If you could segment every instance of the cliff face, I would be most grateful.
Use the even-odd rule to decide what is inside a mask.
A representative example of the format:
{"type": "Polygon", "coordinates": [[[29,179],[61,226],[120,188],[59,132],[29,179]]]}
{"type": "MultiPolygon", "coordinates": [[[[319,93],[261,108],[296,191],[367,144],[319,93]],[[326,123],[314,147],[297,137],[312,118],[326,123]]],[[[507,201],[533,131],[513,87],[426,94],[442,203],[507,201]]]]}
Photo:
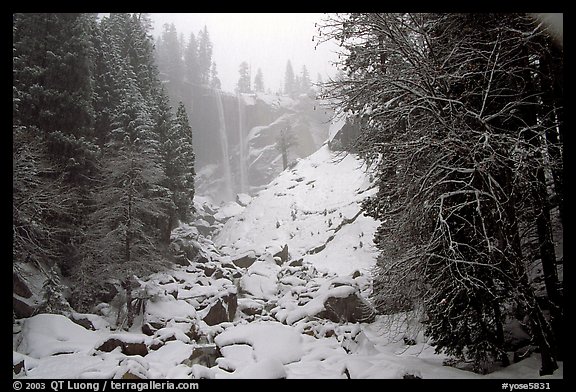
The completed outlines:
{"type": "Polygon", "coordinates": [[[331,113],[321,103],[306,95],[299,96],[294,99],[283,96],[263,94],[234,94],[193,86],[182,99],[187,109],[193,131],[197,175],[196,184],[196,193],[209,196],[215,201],[220,202],[233,200],[238,193],[254,194],[284,170],[280,140],[282,136],[289,142],[286,157],[289,165],[300,159],[308,156],[320,148],[327,138],[331,113]]]}

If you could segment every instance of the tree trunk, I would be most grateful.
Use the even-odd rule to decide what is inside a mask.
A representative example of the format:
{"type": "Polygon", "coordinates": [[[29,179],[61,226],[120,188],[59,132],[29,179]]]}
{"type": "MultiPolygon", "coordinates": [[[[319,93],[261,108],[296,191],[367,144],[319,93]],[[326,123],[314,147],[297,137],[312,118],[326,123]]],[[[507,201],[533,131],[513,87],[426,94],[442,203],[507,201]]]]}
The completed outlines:
{"type": "Polygon", "coordinates": [[[132,284],[131,277],[127,277],[122,283],[122,287],[126,290],[126,299],[127,313],[125,329],[129,330],[133,324],[134,320],[134,308],[132,302],[133,301],[132,294],[132,284]]]}
{"type": "MultiPolygon", "coordinates": [[[[550,305],[550,310],[553,332],[557,339],[562,339],[561,334],[562,311],[558,277],[556,267],[556,256],[554,247],[550,214],[550,203],[547,188],[544,167],[545,160],[543,158],[541,136],[535,131],[539,125],[535,110],[530,107],[525,107],[521,116],[528,128],[523,133],[527,142],[533,149],[536,161],[540,163],[533,171],[532,175],[536,182],[530,187],[534,203],[533,207],[536,215],[536,226],[538,238],[539,251],[547,294],[550,305]]],[[[525,101],[537,105],[534,101],[534,92],[540,92],[529,72],[525,71],[524,76],[528,84],[525,101]]],[[[521,57],[525,69],[529,69],[529,57],[525,48],[521,57]]],[[[556,356],[558,354],[557,349],[553,343],[549,347],[556,356]]],[[[537,312],[542,317],[541,312],[537,312]]]]}
{"type": "MultiPolygon", "coordinates": [[[[494,315],[496,327],[496,341],[499,347],[504,347],[504,334],[502,322],[502,316],[499,304],[494,301],[492,304],[494,315]]],[[[509,358],[506,352],[503,348],[500,353],[499,359],[504,367],[510,366],[509,358]]]]}
{"type": "Polygon", "coordinates": [[[564,223],[564,192],[563,169],[562,155],[561,148],[563,127],[563,96],[561,83],[562,77],[562,72],[561,55],[552,43],[548,43],[548,51],[544,52],[540,57],[540,69],[542,76],[541,86],[542,90],[543,111],[542,115],[546,131],[547,151],[552,163],[551,173],[558,202],[560,223],[564,223]]]}

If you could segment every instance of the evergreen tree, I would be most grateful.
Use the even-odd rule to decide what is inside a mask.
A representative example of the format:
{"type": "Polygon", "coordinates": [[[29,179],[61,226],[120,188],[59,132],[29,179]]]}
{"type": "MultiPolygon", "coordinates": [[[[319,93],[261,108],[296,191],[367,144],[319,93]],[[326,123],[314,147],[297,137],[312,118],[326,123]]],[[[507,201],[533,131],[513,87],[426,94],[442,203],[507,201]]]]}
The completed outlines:
{"type": "Polygon", "coordinates": [[[192,148],[192,135],[184,107],[179,108],[175,117],[160,86],[158,71],[154,62],[150,19],[144,14],[113,13],[98,22],[95,14],[13,14],[13,239],[14,273],[18,273],[21,261],[53,265],[54,269],[45,287],[44,311],[64,312],[57,271],[70,276],[74,286],[74,304],[77,310],[89,310],[96,300],[99,287],[117,278],[126,290],[127,327],[131,324],[133,316],[131,289],[134,275],[143,275],[162,268],[166,240],[176,219],[189,220],[194,192],[194,154],[192,148]]]}
{"type": "Polygon", "coordinates": [[[199,74],[200,84],[208,86],[210,81],[210,73],[212,65],[212,43],[211,43],[208,30],[205,25],[204,27],[198,34],[198,56],[199,74]]]}
{"type": "Polygon", "coordinates": [[[290,96],[294,96],[296,92],[296,82],[294,73],[291,62],[292,61],[288,60],[286,66],[284,82],[284,92],[285,94],[290,96]]]}
{"type": "Polygon", "coordinates": [[[43,133],[52,159],[58,164],[62,164],[68,181],[76,183],[85,183],[85,177],[78,174],[82,172],[86,173],[93,169],[95,148],[90,142],[94,116],[92,104],[92,73],[91,64],[93,53],[91,38],[91,16],[83,14],[47,14],[18,14],[14,16],[13,59],[13,84],[17,90],[19,103],[14,121],[22,126],[34,126],[43,133]]]}
{"type": "Polygon", "coordinates": [[[211,73],[210,86],[212,89],[221,89],[221,82],[218,76],[217,68],[215,62],[213,62],[212,65],[211,73]]]}
{"type": "Polygon", "coordinates": [[[309,74],[306,66],[304,65],[303,64],[301,72],[300,81],[299,91],[302,93],[307,94],[310,92],[311,88],[311,82],[309,74]]]}
{"type": "Polygon", "coordinates": [[[93,141],[93,130],[94,111],[92,106],[93,84],[93,69],[91,65],[94,55],[92,41],[95,17],[88,14],[15,14],[13,30],[13,137],[14,157],[19,163],[14,169],[14,227],[18,253],[26,249],[20,256],[48,262],[43,256],[48,256],[66,271],[71,263],[74,255],[74,244],[81,240],[81,226],[88,207],[89,190],[96,167],[98,151],[93,141]],[[31,248],[34,243],[45,246],[45,251],[31,248]],[[18,201],[19,195],[24,195],[22,203],[18,201]],[[20,143],[31,143],[27,147],[20,143]]]}
{"type": "MultiPolygon", "coordinates": [[[[165,178],[161,166],[156,143],[152,133],[152,122],[135,82],[134,74],[128,69],[125,74],[123,96],[114,116],[111,140],[107,145],[103,159],[101,182],[95,189],[96,208],[89,218],[86,241],[81,248],[81,259],[75,271],[76,289],[76,305],[81,309],[88,310],[92,304],[94,294],[108,279],[118,279],[126,286],[135,274],[143,274],[158,270],[161,266],[160,230],[156,227],[157,222],[165,220],[168,201],[168,191],[161,185],[165,178]]],[[[131,303],[127,303],[128,314],[131,314],[131,303]]]]}
{"type": "Polygon", "coordinates": [[[188,82],[194,85],[200,85],[200,68],[199,59],[198,44],[194,33],[191,33],[189,39],[189,40],[184,52],[184,62],[186,71],[186,75],[188,82]]]}
{"type": "Polygon", "coordinates": [[[43,299],[37,310],[37,313],[45,313],[69,315],[72,311],[70,305],[64,296],[63,292],[65,288],[61,283],[60,276],[54,264],[47,275],[47,278],[43,285],[43,299]]]}
{"type": "Polygon", "coordinates": [[[261,69],[262,68],[258,68],[256,75],[254,79],[254,90],[257,92],[264,92],[265,90],[264,86],[263,75],[261,69]]]}
{"type": "Polygon", "coordinates": [[[184,78],[184,63],[180,43],[175,25],[173,23],[169,24],[164,24],[162,33],[159,38],[156,50],[157,52],[158,66],[161,71],[161,76],[164,80],[168,81],[167,88],[173,96],[179,96],[184,78]]]}
{"type": "Polygon", "coordinates": [[[247,62],[243,61],[239,67],[239,72],[240,76],[238,81],[236,91],[240,93],[251,93],[251,81],[250,70],[249,66],[247,62]]]}
{"type": "Polygon", "coordinates": [[[161,166],[165,177],[163,184],[169,192],[169,201],[166,214],[167,219],[162,229],[162,239],[165,244],[169,243],[171,230],[175,227],[178,221],[186,221],[190,219],[193,211],[194,183],[195,169],[194,170],[195,157],[192,144],[192,132],[184,106],[180,102],[175,118],[165,96],[159,98],[159,112],[163,114],[157,119],[156,130],[158,136],[161,166]]]}

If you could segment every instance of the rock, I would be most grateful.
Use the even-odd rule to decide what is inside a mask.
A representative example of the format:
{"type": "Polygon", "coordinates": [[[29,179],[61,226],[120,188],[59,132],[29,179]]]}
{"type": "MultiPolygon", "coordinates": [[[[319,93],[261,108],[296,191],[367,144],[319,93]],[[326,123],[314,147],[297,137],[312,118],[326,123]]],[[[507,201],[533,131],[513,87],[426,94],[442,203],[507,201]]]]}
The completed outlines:
{"type": "Polygon", "coordinates": [[[244,256],[238,259],[232,261],[233,264],[238,267],[243,268],[249,268],[257,259],[252,252],[249,254],[244,256]]]}
{"type": "Polygon", "coordinates": [[[208,325],[213,326],[219,324],[223,322],[228,321],[228,316],[226,310],[223,305],[221,300],[219,299],[210,309],[206,316],[203,319],[208,325]]]}
{"type": "Polygon", "coordinates": [[[144,323],[141,328],[143,334],[144,334],[148,336],[153,336],[157,329],[158,328],[154,328],[149,324],[151,323],[144,323]]]}
{"type": "Polygon", "coordinates": [[[21,297],[26,298],[30,298],[33,294],[26,283],[23,281],[19,275],[13,272],[13,294],[15,294],[21,297]]]}
{"type": "Polygon", "coordinates": [[[407,373],[403,375],[403,379],[422,379],[422,377],[416,374],[413,374],[407,373]]]}
{"type": "Polygon", "coordinates": [[[190,265],[190,262],[184,254],[180,254],[173,257],[173,262],[178,265],[183,266],[185,267],[190,265]]]}
{"type": "MultiPolygon", "coordinates": [[[[156,351],[162,347],[164,346],[165,342],[159,341],[157,341],[150,345],[149,349],[152,351],[156,351]]],[[[171,340],[169,339],[165,340],[167,341],[171,340]]],[[[175,340],[175,339],[176,338],[172,339],[175,340]]]]}
{"type": "Polygon", "coordinates": [[[200,253],[199,249],[198,249],[194,246],[190,244],[184,248],[184,252],[188,258],[190,260],[194,260],[200,253]]]}
{"type": "Polygon", "coordinates": [[[166,293],[168,295],[170,295],[173,296],[177,301],[178,297],[178,289],[179,288],[175,287],[170,290],[167,290],[166,293]]]}
{"type": "Polygon", "coordinates": [[[216,223],[216,219],[211,215],[203,215],[202,218],[203,219],[211,226],[212,226],[216,223]]]}
{"type": "Polygon", "coordinates": [[[237,300],[237,295],[235,294],[230,294],[227,296],[223,297],[224,300],[227,305],[228,313],[228,321],[231,322],[234,320],[236,313],[238,305],[237,300]]]}
{"type": "Polygon", "coordinates": [[[16,318],[26,318],[30,317],[34,314],[35,310],[33,307],[13,296],[13,311],[16,318]]]}
{"type": "Polygon", "coordinates": [[[93,324],[88,318],[72,313],[70,316],[70,320],[79,325],[87,329],[88,330],[92,330],[92,331],[96,330],[96,329],[93,324]]]}
{"type": "Polygon", "coordinates": [[[192,323],[189,328],[185,335],[192,340],[197,341],[201,338],[201,336],[198,325],[192,323]]]}
{"type": "Polygon", "coordinates": [[[137,380],[142,379],[142,378],[136,375],[135,375],[129,371],[128,370],[121,378],[121,379],[130,380],[137,380]]]}
{"type": "Polygon", "coordinates": [[[148,350],[147,346],[143,343],[125,343],[123,347],[122,352],[126,355],[137,355],[144,356],[148,354],[148,350]]]}
{"type": "Polygon", "coordinates": [[[121,347],[121,352],[126,355],[137,355],[144,356],[148,354],[148,349],[146,345],[142,342],[125,342],[119,339],[112,337],[107,340],[101,345],[96,349],[99,351],[106,352],[110,352],[117,348],[117,347],[121,347]]]}
{"type": "Polygon", "coordinates": [[[236,294],[230,294],[217,300],[212,306],[209,310],[207,314],[203,319],[205,323],[211,326],[219,324],[225,322],[230,322],[234,320],[235,315],[237,307],[237,298],[236,294]]]}
{"type": "Polygon", "coordinates": [[[197,225],[196,227],[201,235],[205,237],[209,236],[212,232],[214,230],[212,227],[203,225],[197,225]]]}
{"type": "Polygon", "coordinates": [[[204,275],[208,277],[212,276],[216,270],[216,267],[212,266],[200,265],[201,266],[197,266],[204,271],[204,275]]]}
{"type": "Polygon", "coordinates": [[[302,267],[303,265],[303,259],[297,259],[299,260],[294,260],[289,263],[289,266],[292,267],[302,267]]]}
{"type": "Polygon", "coordinates": [[[352,275],[352,278],[355,279],[361,276],[361,275],[360,271],[356,270],[352,275]]]}
{"type": "Polygon", "coordinates": [[[404,338],[403,336],[403,340],[406,345],[416,345],[416,343],[415,339],[409,338],[405,336],[404,338]]]}
{"type": "Polygon", "coordinates": [[[17,363],[13,365],[13,373],[17,375],[21,372],[24,367],[24,360],[22,360],[17,363]]]}
{"type": "Polygon", "coordinates": [[[193,352],[191,356],[188,360],[184,361],[184,364],[191,367],[196,364],[204,366],[209,368],[216,365],[216,359],[222,356],[219,348],[214,344],[206,344],[208,345],[199,346],[195,347],[193,352]]]}
{"type": "Polygon", "coordinates": [[[275,257],[279,257],[281,260],[281,264],[283,264],[287,262],[289,259],[288,246],[287,244],[282,248],[283,249],[272,256],[275,257]]]}
{"type": "Polygon", "coordinates": [[[371,306],[364,300],[356,294],[353,293],[344,298],[330,297],[324,302],[324,310],[317,314],[317,317],[329,319],[334,322],[349,322],[353,323],[360,322],[373,322],[375,319],[375,314],[371,306]]]}

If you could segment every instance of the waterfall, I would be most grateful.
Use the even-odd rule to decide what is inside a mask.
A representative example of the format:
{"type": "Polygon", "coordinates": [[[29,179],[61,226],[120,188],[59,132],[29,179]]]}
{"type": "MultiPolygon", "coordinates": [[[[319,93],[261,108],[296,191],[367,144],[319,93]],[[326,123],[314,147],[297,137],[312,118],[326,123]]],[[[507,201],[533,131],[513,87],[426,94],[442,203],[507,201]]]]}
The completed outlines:
{"type": "Polygon", "coordinates": [[[225,200],[233,200],[232,176],[229,157],[228,142],[224,112],[222,100],[221,91],[214,89],[215,94],[219,119],[219,128],[218,126],[220,143],[222,154],[222,165],[224,173],[225,187],[225,200]]]}
{"type": "Polygon", "coordinates": [[[247,165],[246,148],[246,144],[244,132],[244,126],[245,110],[243,100],[241,93],[238,93],[237,99],[238,101],[238,120],[239,154],[239,177],[240,181],[239,186],[239,192],[243,193],[247,192],[247,180],[248,174],[247,165]]]}

